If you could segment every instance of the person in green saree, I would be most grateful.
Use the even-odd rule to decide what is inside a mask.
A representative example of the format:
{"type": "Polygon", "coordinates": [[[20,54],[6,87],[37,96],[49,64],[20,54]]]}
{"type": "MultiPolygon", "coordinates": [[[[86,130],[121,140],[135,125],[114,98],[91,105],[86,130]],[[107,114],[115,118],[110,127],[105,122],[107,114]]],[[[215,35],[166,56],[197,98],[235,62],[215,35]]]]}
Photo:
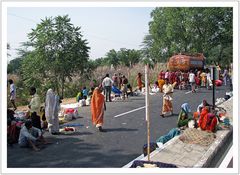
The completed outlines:
{"type": "Polygon", "coordinates": [[[188,103],[184,103],[183,105],[182,103],[180,114],[179,112],[179,116],[177,122],[177,126],[180,127],[187,127],[188,125],[188,121],[192,119],[191,111],[190,107],[188,103]]]}

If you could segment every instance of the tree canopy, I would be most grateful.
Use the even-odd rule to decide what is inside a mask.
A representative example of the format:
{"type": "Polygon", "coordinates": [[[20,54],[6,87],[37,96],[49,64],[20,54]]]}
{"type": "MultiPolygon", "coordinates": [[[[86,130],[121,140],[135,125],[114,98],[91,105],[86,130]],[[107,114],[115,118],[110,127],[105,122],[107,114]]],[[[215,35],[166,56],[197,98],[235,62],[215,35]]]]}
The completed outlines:
{"type": "Polygon", "coordinates": [[[35,86],[39,87],[39,85],[51,85],[51,87],[56,89],[59,93],[61,91],[63,96],[64,88],[64,84],[67,78],[71,81],[72,77],[76,74],[83,73],[88,64],[89,57],[88,52],[90,48],[87,45],[87,40],[83,39],[80,31],[80,27],[74,27],[72,23],[70,23],[70,19],[67,15],[65,16],[60,16],[47,18],[43,19],[39,25],[28,34],[29,41],[28,42],[28,46],[32,49],[26,56],[25,54],[22,64],[22,73],[24,81],[28,86],[35,86]]]}
{"type": "Polygon", "coordinates": [[[145,56],[154,61],[164,62],[171,56],[176,53],[203,53],[206,57],[208,62],[216,61],[223,64],[232,62],[232,42],[233,32],[232,27],[233,9],[229,7],[157,7],[151,13],[152,21],[149,22],[149,35],[145,36],[143,43],[143,48],[142,50],[145,56]]]}

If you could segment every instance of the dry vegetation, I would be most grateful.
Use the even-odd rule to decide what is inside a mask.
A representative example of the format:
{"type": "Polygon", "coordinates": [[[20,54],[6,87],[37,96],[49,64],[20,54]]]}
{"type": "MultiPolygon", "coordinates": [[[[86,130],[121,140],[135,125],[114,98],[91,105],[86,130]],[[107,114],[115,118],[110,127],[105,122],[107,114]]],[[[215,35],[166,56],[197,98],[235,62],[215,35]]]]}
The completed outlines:
{"type": "MultiPolygon", "coordinates": [[[[135,65],[131,68],[126,67],[122,66],[118,66],[116,69],[106,66],[98,67],[93,73],[91,78],[97,80],[98,83],[102,81],[100,80],[107,74],[105,73],[109,73],[110,76],[113,76],[115,72],[116,74],[120,73],[128,78],[129,82],[133,87],[134,90],[136,86],[136,79],[137,75],[139,72],[142,73],[143,76],[145,72],[144,64],[138,64],[136,65],[135,65]]],[[[152,85],[157,79],[158,74],[161,70],[165,70],[166,72],[167,67],[165,63],[157,63],[154,68],[149,70],[149,80],[152,85]]],[[[78,82],[79,80],[79,78],[75,78],[74,77],[73,82],[68,82],[68,84],[77,84],[77,83],[81,84],[81,87],[84,86],[88,87],[89,86],[89,82],[85,81],[86,84],[83,84],[83,82],[78,82]]],[[[73,98],[66,98],[63,100],[63,104],[75,103],[76,101],[75,97],[71,97],[73,98]]],[[[15,75],[8,75],[8,79],[12,78],[14,82],[15,82],[19,81],[19,77],[15,75]]],[[[18,109],[21,110],[27,110],[27,106],[18,106],[18,109]]],[[[19,88],[23,88],[21,87],[17,87],[17,89],[19,88]]],[[[18,102],[21,99],[17,99],[18,102]]],[[[144,80],[144,75],[143,77],[143,82],[144,80]]],[[[29,99],[30,101],[30,96],[29,99]]]]}

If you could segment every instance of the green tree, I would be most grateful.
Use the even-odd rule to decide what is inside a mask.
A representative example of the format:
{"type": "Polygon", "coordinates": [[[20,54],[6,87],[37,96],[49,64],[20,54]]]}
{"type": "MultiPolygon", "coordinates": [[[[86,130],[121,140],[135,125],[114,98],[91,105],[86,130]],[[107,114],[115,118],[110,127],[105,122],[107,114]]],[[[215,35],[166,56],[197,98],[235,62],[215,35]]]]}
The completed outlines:
{"type": "Polygon", "coordinates": [[[14,59],[9,62],[7,69],[7,73],[14,73],[18,75],[20,75],[20,71],[22,62],[23,60],[31,51],[30,52],[27,48],[29,47],[29,43],[25,42],[27,43],[22,42],[24,43],[21,43],[21,47],[18,49],[17,50],[17,58],[14,59]]]}
{"type": "Polygon", "coordinates": [[[139,62],[140,62],[141,58],[141,52],[136,50],[132,49],[121,48],[120,51],[117,52],[117,54],[119,58],[119,60],[122,66],[123,65],[128,67],[132,67],[135,64],[139,62]]]}
{"type": "Polygon", "coordinates": [[[117,52],[113,49],[111,50],[107,53],[105,58],[104,61],[108,66],[112,66],[111,65],[116,69],[117,65],[118,67],[119,61],[119,60],[117,52]]]}
{"type": "Polygon", "coordinates": [[[143,42],[141,46],[142,48],[141,47],[141,52],[142,62],[145,64],[149,64],[151,69],[152,68],[154,67],[154,64],[156,64],[158,60],[157,60],[155,56],[154,51],[158,49],[154,49],[154,41],[152,35],[148,34],[149,35],[145,35],[143,42]]]}
{"type": "Polygon", "coordinates": [[[64,92],[64,88],[66,80],[72,81],[72,76],[75,76],[77,74],[82,74],[87,64],[89,58],[88,54],[89,48],[87,45],[88,44],[86,40],[81,38],[83,37],[80,31],[80,27],[74,27],[72,23],[70,23],[70,19],[67,14],[66,16],[61,16],[46,18],[42,20],[32,32],[28,34],[29,41],[28,42],[32,49],[31,53],[27,55],[22,64],[22,70],[25,83],[37,86],[37,87],[51,84],[50,85],[56,89],[59,94],[61,89],[61,95],[63,96],[64,92]]]}
{"type": "MultiPolygon", "coordinates": [[[[150,39],[147,35],[143,42],[145,46],[143,50],[146,57],[146,51],[148,51],[147,53],[150,57],[155,59],[159,62],[164,62],[171,56],[175,53],[194,53],[199,52],[203,53],[207,58],[212,59],[217,56],[216,60],[220,62],[224,62],[224,54],[229,53],[227,54],[232,55],[231,51],[232,49],[232,8],[224,7],[163,7],[165,8],[160,7],[154,9],[151,14],[152,20],[149,24],[149,33],[150,39]],[[213,55],[213,50],[217,51],[217,47],[219,51],[218,54],[213,55]]],[[[227,59],[232,59],[232,56],[227,59]]],[[[209,63],[212,60],[208,60],[209,63]]]]}

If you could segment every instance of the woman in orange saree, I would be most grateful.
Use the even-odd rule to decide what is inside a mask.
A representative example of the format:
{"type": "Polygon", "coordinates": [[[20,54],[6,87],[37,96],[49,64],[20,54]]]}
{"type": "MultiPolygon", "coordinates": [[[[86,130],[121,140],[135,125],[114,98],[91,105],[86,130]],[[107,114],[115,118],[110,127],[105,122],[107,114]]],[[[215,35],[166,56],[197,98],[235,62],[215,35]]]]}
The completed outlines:
{"type": "Polygon", "coordinates": [[[91,101],[91,107],[92,121],[93,125],[95,125],[99,130],[101,132],[103,131],[102,126],[103,124],[104,110],[106,110],[106,107],[104,99],[104,95],[102,93],[101,95],[101,90],[97,87],[96,87],[93,93],[91,101]]]}

